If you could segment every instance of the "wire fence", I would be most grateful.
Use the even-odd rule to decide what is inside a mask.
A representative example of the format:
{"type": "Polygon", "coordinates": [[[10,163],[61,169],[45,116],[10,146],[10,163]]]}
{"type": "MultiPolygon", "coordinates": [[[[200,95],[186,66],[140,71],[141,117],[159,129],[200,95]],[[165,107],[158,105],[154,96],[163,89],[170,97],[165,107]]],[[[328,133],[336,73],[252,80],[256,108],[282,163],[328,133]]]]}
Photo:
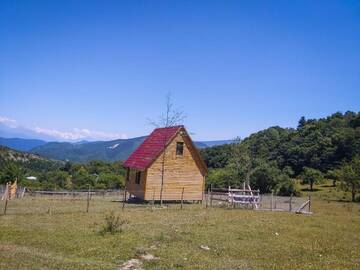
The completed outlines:
{"type": "MultiPolygon", "coordinates": [[[[239,208],[254,209],[258,210],[271,211],[285,211],[301,213],[311,213],[311,197],[280,196],[272,194],[262,194],[258,195],[260,200],[256,200],[256,205],[253,203],[246,203],[234,201],[231,196],[228,192],[215,190],[215,191],[208,190],[205,194],[205,201],[206,207],[216,207],[239,208]]],[[[245,197],[249,197],[247,194],[245,197]]],[[[256,195],[253,196],[256,197],[256,195]]]]}
{"type": "MultiPolygon", "coordinates": [[[[311,213],[311,199],[306,197],[284,196],[278,196],[271,194],[259,194],[257,200],[246,204],[237,202],[229,193],[224,191],[220,192],[215,190],[209,190],[203,192],[202,201],[183,200],[181,195],[178,200],[172,201],[164,201],[164,205],[173,205],[180,204],[178,208],[183,210],[183,204],[196,203],[200,202],[202,207],[207,208],[215,207],[232,208],[237,209],[241,208],[268,211],[285,211],[303,213],[311,213]],[[256,202],[256,208],[253,202],[256,202]]],[[[34,191],[28,190],[23,187],[18,187],[16,198],[20,199],[24,196],[34,202],[35,198],[40,198],[51,201],[65,202],[78,201],[83,201],[86,206],[86,211],[89,211],[89,207],[92,208],[97,204],[115,202],[119,202],[122,209],[132,206],[151,206],[160,202],[158,201],[138,201],[125,190],[72,190],[50,191],[34,191]]],[[[5,186],[0,184],[0,199],[5,190],[5,186]]],[[[186,188],[182,192],[187,193],[186,188]]],[[[248,195],[244,197],[250,197],[248,195]]]]}

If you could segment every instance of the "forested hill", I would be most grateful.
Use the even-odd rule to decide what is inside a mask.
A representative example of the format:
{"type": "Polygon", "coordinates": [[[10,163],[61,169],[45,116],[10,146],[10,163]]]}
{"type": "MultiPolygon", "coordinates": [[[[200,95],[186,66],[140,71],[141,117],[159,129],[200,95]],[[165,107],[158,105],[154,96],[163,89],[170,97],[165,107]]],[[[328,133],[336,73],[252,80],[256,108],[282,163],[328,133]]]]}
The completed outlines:
{"type": "MultiPolygon", "coordinates": [[[[333,170],[345,162],[348,162],[360,155],[360,113],[347,112],[344,114],[340,113],[336,113],[328,117],[319,119],[310,119],[300,118],[297,129],[276,127],[271,127],[267,129],[253,134],[238,143],[237,147],[241,149],[243,155],[247,156],[250,160],[250,167],[254,168],[251,179],[255,187],[259,187],[261,181],[265,181],[267,186],[263,188],[266,192],[278,183],[268,183],[271,178],[275,179],[279,176],[297,177],[304,172],[305,168],[309,168],[320,171],[324,175],[330,171],[333,170]],[[261,169],[264,175],[259,176],[261,169]],[[272,174],[270,178],[268,174],[272,174]]],[[[232,178],[236,160],[234,145],[222,145],[201,150],[202,155],[207,165],[211,169],[221,169],[212,171],[209,176],[211,181],[218,185],[225,185],[224,178],[231,179],[232,183],[236,185],[235,177],[232,178]]]]}

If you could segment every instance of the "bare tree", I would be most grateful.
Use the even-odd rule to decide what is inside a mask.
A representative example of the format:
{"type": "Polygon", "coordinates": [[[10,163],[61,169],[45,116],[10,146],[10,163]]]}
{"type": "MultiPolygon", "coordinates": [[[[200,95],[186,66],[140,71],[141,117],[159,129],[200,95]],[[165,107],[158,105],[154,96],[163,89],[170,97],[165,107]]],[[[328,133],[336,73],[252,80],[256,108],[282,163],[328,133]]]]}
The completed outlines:
{"type": "MultiPolygon", "coordinates": [[[[166,94],[166,108],[165,113],[164,113],[159,117],[158,121],[155,121],[149,120],[149,123],[153,126],[157,127],[158,128],[166,128],[182,124],[186,117],[183,111],[175,108],[172,100],[171,93],[166,94]]],[[[163,203],[163,198],[164,176],[165,171],[166,151],[166,145],[168,140],[169,140],[168,136],[165,132],[164,135],[162,139],[163,143],[163,152],[161,170],[161,178],[160,201],[161,206],[163,203]]]]}
{"type": "Polygon", "coordinates": [[[156,121],[149,119],[148,120],[150,124],[151,125],[158,128],[163,127],[170,127],[182,124],[186,117],[183,111],[177,108],[175,108],[172,99],[171,93],[169,92],[166,96],[166,108],[165,113],[164,113],[158,117],[160,118],[156,121]]]}
{"type": "Polygon", "coordinates": [[[248,150],[244,143],[242,143],[242,140],[238,137],[236,138],[235,138],[231,148],[231,156],[232,166],[231,166],[234,172],[235,177],[238,178],[243,178],[243,180],[238,182],[238,179],[236,179],[236,183],[238,184],[243,183],[248,186],[250,186],[250,178],[254,171],[255,171],[254,168],[253,163],[248,150]]]}

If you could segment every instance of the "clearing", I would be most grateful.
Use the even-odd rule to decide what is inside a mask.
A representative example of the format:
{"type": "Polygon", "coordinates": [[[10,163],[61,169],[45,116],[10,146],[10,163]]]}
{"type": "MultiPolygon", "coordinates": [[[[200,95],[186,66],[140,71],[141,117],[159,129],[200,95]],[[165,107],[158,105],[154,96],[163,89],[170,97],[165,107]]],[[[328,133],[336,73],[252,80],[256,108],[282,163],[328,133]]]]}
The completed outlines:
{"type": "Polygon", "coordinates": [[[86,213],[86,200],[81,198],[60,198],[48,196],[27,197],[9,202],[7,216],[0,215],[0,269],[120,269],[125,265],[135,264],[136,268],[125,269],[358,269],[360,262],[360,207],[359,203],[341,202],[332,195],[332,187],[322,186],[314,193],[312,205],[313,215],[300,215],[285,212],[253,211],[237,209],[211,208],[205,209],[199,204],[185,204],[183,211],[178,204],[172,204],[164,208],[141,205],[127,205],[122,212],[122,204],[107,197],[94,197],[90,204],[90,212],[86,213]],[[121,233],[100,235],[99,231],[104,223],[104,217],[112,210],[123,220],[128,220],[121,233]]]}

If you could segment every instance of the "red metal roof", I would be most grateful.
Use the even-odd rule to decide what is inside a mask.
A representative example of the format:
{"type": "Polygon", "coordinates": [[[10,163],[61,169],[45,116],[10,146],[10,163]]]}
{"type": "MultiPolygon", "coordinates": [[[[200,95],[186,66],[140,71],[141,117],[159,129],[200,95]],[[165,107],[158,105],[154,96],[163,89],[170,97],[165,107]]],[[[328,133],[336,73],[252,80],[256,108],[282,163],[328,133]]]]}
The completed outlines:
{"type": "Polygon", "coordinates": [[[124,167],[135,168],[141,170],[143,170],[150,166],[153,161],[157,158],[172,139],[177,133],[180,129],[184,128],[181,124],[180,126],[176,126],[164,128],[158,128],[153,131],[144,141],[129,157],[124,163],[124,167]]]}

